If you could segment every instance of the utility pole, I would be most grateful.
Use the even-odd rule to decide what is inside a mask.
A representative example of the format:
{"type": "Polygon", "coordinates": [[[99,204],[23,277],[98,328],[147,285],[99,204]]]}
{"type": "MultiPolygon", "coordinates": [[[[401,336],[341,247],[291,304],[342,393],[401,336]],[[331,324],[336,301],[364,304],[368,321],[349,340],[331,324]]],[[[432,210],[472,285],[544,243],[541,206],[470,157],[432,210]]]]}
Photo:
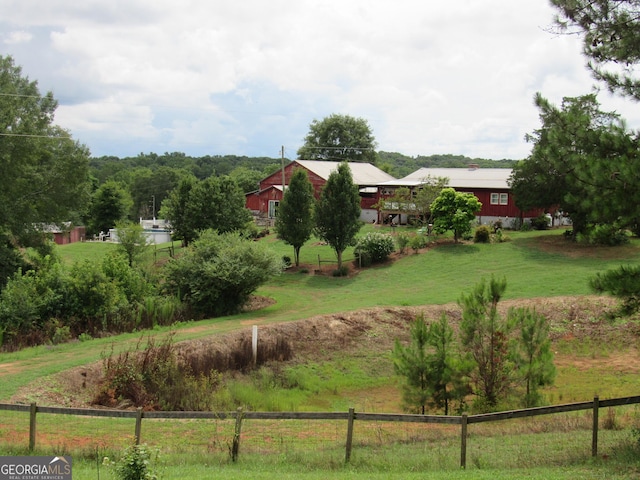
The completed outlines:
{"type": "Polygon", "coordinates": [[[284,154],[284,146],[282,146],[281,149],[281,156],[282,176],[282,186],[283,194],[284,196],[285,186],[285,173],[284,154]]]}

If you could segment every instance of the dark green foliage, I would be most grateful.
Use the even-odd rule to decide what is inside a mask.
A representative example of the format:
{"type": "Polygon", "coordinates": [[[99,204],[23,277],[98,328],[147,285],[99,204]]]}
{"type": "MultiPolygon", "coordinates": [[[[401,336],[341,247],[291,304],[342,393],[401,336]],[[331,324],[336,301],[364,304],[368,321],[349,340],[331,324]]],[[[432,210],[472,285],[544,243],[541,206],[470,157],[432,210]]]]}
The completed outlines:
{"type": "Polygon", "coordinates": [[[371,232],[358,239],[354,249],[355,259],[355,263],[364,267],[369,266],[374,263],[378,263],[386,261],[393,252],[395,248],[393,237],[390,235],[377,232],[371,232]]]}
{"type": "Polygon", "coordinates": [[[339,165],[337,170],[331,173],[322,191],[314,211],[315,232],[318,237],[328,243],[336,252],[339,270],[342,266],[342,254],[347,247],[353,244],[355,237],[362,225],[359,219],[360,213],[360,199],[357,185],[353,183],[351,172],[347,163],[343,162],[339,165]]]}
{"type": "Polygon", "coordinates": [[[392,354],[396,373],[403,376],[406,382],[403,386],[403,401],[407,409],[425,414],[427,405],[443,410],[445,415],[448,415],[451,402],[457,399],[462,405],[465,395],[470,393],[466,376],[469,364],[462,361],[458,355],[453,328],[448,323],[447,317],[443,313],[439,321],[427,325],[423,315],[419,315],[412,324],[410,332],[411,340],[409,345],[403,347],[397,339],[392,354]]]}
{"type": "Polygon", "coordinates": [[[509,311],[506,319],[499,314],[497,306],[506,289],[506,279],[497,281],[493,276],[488,284],[484,279],[477,284],[469,295],[463,295],[458,303],[462,308],[462,320],[460,328],[462,347],[471,366],[469,373],[476,397],[475,408],[479,411],[493,410],[511,393],[516,391],[519,384],[524,384],[523,404],[528,407],[540,404],[542,400],[539,390],[540,386],[552,385],[555,377],[555,369],[549,336],[549,324],[546,318],[535,311],[527,308],[516,308],[509,311]],[[517,329],[517,335],[512,335],[513,329],[517,329]]]}
{"type": "Polygon", "coordinates": [[[23,274],[20,270],[9,280],[6,287],[0,294],[0,330],[3,348],[11,349],[61,340],[64,332],[69,332],[63,336],[72,338],[82,335],[97,336],[134,330],[141,327],[170,324],[182,318],[183,307],[171,297],[163,298],[157,297],[153,283],[140,271],[130,267],[124,255],[114,254],[106,256],[100,263],[88,260],[66,267],[53,256],[37,257],[32,259],[33,269],[23,274]]]}
{"type": "Polygon", "coordinates": [[[309,128],[309,132],[305,138],[304,144],[297,152],[299,158],[306,160],[320,160],[356,162],[363,162],[376,164],[377,159],[375,138],[367,121],[361,118],[352,117],[348,115],[333,114],[320,121],[313,120],[309,128]]]}
{"type": "Polygon", "coordinates": [[[84,208],[88,198],[88,149],[72,139],[69,133],[54,124],[54,116],[58,105],[51,92],[41,95],[37,83],[23,76],[21,68],[15,65],[12,56],[0,56],[0,131],[2,135],[0,143],[0,231],[21,243],[23,236],[31,234],[41,225],[58,224],[68,221],[78,221],[80,211],[84,208]]]}
{"type": "Polygon", "coordinates": [[[471,231],[471,223],[475,218],[476,212],[480,211],[482,206],[477,197],[470,193],[457,192],[452,188],[444,188],[431,205],[431,213],[433,217],[433,228],[436,233],[443,233],[451,229],[454,233],[454,241],[456,242],[471,231]]]}
{"type": "Polygon", "coordinates": [[[278,237],[293,247],[295,265],[299,267],[299,255],[301,247],[308,241],[312,234],[314,222],[313,216],[314,196],[313,187],[307,176],[306,170],[296,169],[293,173],[279,205],[275,226],[278,233],[278,237]]]}
{"type": "Polygon", "coordinates": [[[235,181],[229,177],[211,177],[203,181],[195,181],[191,178],[183,178],[177,188],[169,194],[162,207],[161,214],[170,221],[174,229],[174,238],[182,240],[185,246],[197,239],[201,232],[209,229],[213,229],[221,233],[242,231],[251,219],[251,214],[245,207],[245,195],[235,181]]]}
{"type": "Polygon", "coordinates": [[[519,328],[520,337],[516,345],[517,350],[515,360],[525,384],[525,394],[523,403],[525,408],[541,405],[542,398],[538,388],[553,384],[556,372],[553,362],[553,354],[549,337],[549,323],[545,316],[527,308],[518,308],[509,311],[509,319],[519,328]]]}
{"type": "Polygon", "coordinates": [[[627,131],[624,123],[616,113],[601,112],[595,94],[572,98],[565,98],[560,109],[538,94],[536,100],[543,126],[527,138],[534,143],[531,156],[515,166],[510,184],[519,209],[558,207],[571,217],[575,234],[586,234],[594,224],[616,224],[622,227],[631,227],[639,222],[637,206],[640,202],[640,151],[638,135],[627,131]]]}
{"type": "Polygon", "coordinates": [[[0,292],[5,287],[9,278],[14,275],[14,273],[20,269],[26,269],[26,264],[18,248],[9,240],[9,236],[0,232],[0,292]]]}
{"type": "Polygon", "coordinates": [[[549,221],[548,217],[544,214],[540,214],[539,216],[535,217],[530,220],[531,226],[534,230],[545,230],[549,228],[549,221]]]}
{"type": "Polygon", "coordinates": [[[256,289],[274,275],[280,274],[283,267],[281,259],[263,244],[244,239],[235,233],[219,234],[210,230],[204,232],[180,258],[173,259],[165,265],[165,288],[169,293],[177,296],[202,314],[216,316],[237,313],[245,304],[256,289]]]}
{"type": "Polygon", "coordinates": [[[626,230],[620,228],[617,224],[613,223],[614,224],[597,224],[592,226],[584,235],[580,235],[578,239],[594,245],[613,246],[617,246],[626,244],[630,242],[630,238],[626,230]]]}
{"type": "Polygon", "coordinates": [[[148,219],[157,218],[162,203],[169,193],[177,187],[181,179],[188,175],[182,170],[165,166],[161,166],[156,168],[144,167],[137,167],[131,170],[125,171],[117,177],[128,176],[127,186],[132,199],[132,207],[129,214],[131,220],[136,221],[140,218],[148,219]]]}
{"type": "Polygon", "coordinates": [[[552,0],[551,4],[560,11],[556,22],[562,32],[572,34],[579,33],[583,38],[583,53],[588,59],[588,67],[596,79],[604,82],[611,91],[628,96],[636,100],[640,99],[640,79],[635,75],[637,71],[636,67],[640,61],[640,6],[637,0],[552,0]]]}
{"type": "Polygon", "coordinates": [[[483,168],[512,168],[516,161],[508,159],[496,160],[492,160],[477,158],[471,158],[461,155],[441,154],[410,156],[395,152],[378,151],[378,156],[380,165],[389,165],[390,169],[386,170],[398,179],[410,174],[423,167],[430,168],[466,168],[471,164],[476,164],[483,168]]]}
{"type": "Polygon", "coordinates": [[[461,339],[464,351],[475,366],[471,376],[475,394],[490,408],[495,408],[500,400],[504,398],[513,386],[515,377],[515,366],[510,359],[509,338],[511,327],[498,313],[497,306],[506,288],[506,279],[498,280],[492,277],[489,283],[483,280],[474,287],[472,293],[462,296],[458,302],[462,309],[462,320],[460,328],[461,339]]]}
{"type": "Polygon", "coordinates": [[[596,274],[589,282],[590,287],[597,293],[608,293],[622,300],[622,314],[630,315],[636,312],[640,309],[640,267],[631,265],[627,266],[622,265],[617,269],[596,274]]]}
{"type": "Polygon", "coordinates": [[[160,215],[171,223],[173,231],[172,238],[182,241],[183,246],[187,246],[198,237],[198,225],[196,219],[192,216],[191,209],[190,197],[197,181],[191,177],[186,177],[181,179],[177,187],[169,193],[162,205],[160,215]]]}
{"type": "Polygon", "coordinates": [[[491,239],[491,233],[489,229],[486,225],[481,225],[475,229],[474,236],[474,243],[490,243],[491,239]]]}
{"type": "Polygon", "coordinates": [[[122,185],[114,181],[107,181],[93,194],[88,212],[87,233],[93,235],[101,233],[107,234],[118,222],[124,220],[127,216],[132,204],[131,198],[126,188],[122,185]]]}

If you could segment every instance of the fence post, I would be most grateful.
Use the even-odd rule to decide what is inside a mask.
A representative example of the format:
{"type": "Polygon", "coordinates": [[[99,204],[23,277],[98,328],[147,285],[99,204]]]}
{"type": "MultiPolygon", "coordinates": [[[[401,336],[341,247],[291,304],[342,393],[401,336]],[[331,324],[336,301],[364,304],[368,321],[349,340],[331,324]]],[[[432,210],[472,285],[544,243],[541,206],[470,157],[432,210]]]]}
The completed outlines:
{"type": "Polygon", "coordinates": [[[30,420],[29,443],[29,452],[33,452],[35,448],[36,442],[36,420],[37,406],[35,402],[30,404],[30,420]]]}
{"type": "Polygon", "coordinates": [[[243,417],[243,411],[240,406],[237,410],[235,429],[231,452],[232,462],[236,462],[238,457],[242,423],[243,417]]]}
{"type": "Polygon", "coordinates": [[[597,457],[598,443],[598,435],[599,413],[599,397],[595,395],[593,402],[593,419],[592,442],[592,457],[597,457]]]}
{"type": "Polygon", "coordinates": [[[135,444],[138,445],[140,444],[141,436],[141,425],[142,421],[143,411],[141,407],[138,407],[137,410],[136,414],[135,433],[135,444]]]}
{"type": "Polygon", "coordinates": [[[346,444],[345,463],[349,463],[351,455],[352,447],[353,433],[355,416],[355,412],[354,408],[349,408],[348,416],[347,435],[346,444]]]}
{"type": "Polygon", "coordinates": [[[468,418],[467,413],[463,413],[461,417],[461,451],[460,464],[461,468],[466,469],[466,460],[467,438],[467,432],[468,418]]]}

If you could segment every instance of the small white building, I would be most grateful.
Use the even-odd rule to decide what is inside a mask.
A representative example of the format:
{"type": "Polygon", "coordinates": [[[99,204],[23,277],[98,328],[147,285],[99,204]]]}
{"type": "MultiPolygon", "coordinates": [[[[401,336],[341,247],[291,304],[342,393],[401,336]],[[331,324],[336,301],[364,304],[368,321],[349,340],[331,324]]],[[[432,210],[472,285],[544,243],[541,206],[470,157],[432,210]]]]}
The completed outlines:
{"type": "MultiPolygon", "coordinates": [[[[172,241],[171,236],[171,227],[168,221],[156,219],[148,220],[140,219],[140,224],[143,228],[143,232],[147,238],[147,243],[148,245],[167,243],[172,241]]],[[[110,229],[109,232],[108,240],[113,242],[118,243],[118,238],[116,229],[110,229]]]]}

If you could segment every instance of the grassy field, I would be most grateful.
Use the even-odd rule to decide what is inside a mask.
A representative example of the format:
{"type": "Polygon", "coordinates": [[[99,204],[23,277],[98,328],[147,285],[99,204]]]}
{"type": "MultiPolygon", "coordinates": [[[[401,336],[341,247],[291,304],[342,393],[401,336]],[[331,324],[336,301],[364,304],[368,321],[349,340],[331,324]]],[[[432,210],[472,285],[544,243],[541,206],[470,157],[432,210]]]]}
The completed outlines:
{"type": "MultiPolygon", "coordinates": [[[[332,265],[317,262],[336,258],[330,248],[312,240],[301,249],[302,269],[292,269],[260,288],[257,294],[273,299],[274,303],[264,309],[239,315],[174,326],[177,340],[205,338],[230,332],[254,323],[263,325],[307,319],[322,315],[357,311],[370,308],[452,304],[480,280],[491,275],[505,276],[507,280],[507,300],[589,295],[588,279],[596,273],[625,264],[637,264],[640,259],[640,244],[636,239],[628,246],[615,248],[574,246],[564,241],[559,230],[545,232],[507,232],[512,241],[496,244],[445,244],[416,253],[411,250],[388,264],[359,271],[346,279],[331,276],[332,265]]],[[[537,462],[519,466],[516,458],[542,437],[519,436],[520,445],[515,452],[507,446],[493,456],[492,443],[515,433],[508,430],[487,435],[482,442],[487,449],[477,451],[469,461],[469,472],[458,472],[454,462],[446,464],[394,460],[393,448],[414,451],[418,455],[424,444],[385,446],[386,453],[372,447],[364,449],[350,466],[343,466],[339,450],[327,466],[327,455],[317,459],[312,452],[280,454],[274,457],[248,454],[236,465],[229,464],[225,453],[219,461],[174,453],[167,454],[160,461],[162,478],[210,478],[214,476],[238,478],[423,478],[426,470],[431,478],[509,479],[514,478],[638,478],[639,465],[629,467],[629,461],[590,460],[588,454],[563,457],[546,464],[544,451],[537,462]]],[[[590,399],[602,384],[613,384],[612,395],[637,395],[637,369],[617,367],[617,345],[604,345],[595,339],[591,342],[556,342],[558,356],[585,358],[582,367],[571,362],[560,366],[557,384],[563,386],[549,392],[549,400],[556,402],[590,399]],[[611,361],[593,370],[587,360],[603,356],[611,361]]],[[[139,332],[121,336],[55,346],[43,346],[0,355],[1,401],[9,399],[21,388],[62,371],[99,360],[102,353],[115,342],[120,350],[132,345],[140,338],[139,332]]],[[[310,382],[329,377],[331,382],[315,388],[321,392],[296,404],[299,409],[344,409],[349,406],[342,397],[331,393],[353,389],[352,398],[361,400],[358,409],[371,408],[366,399],[358,396],[367,390],[372,397],[382,393],[389,371],[380,372],[377,382],[371,374],[378,366],[379,357],[350,358],[346,352],[325,362],[298,366],[296,374],[310,382]],[[353,371],[365,372],[354,377],[353,371]]],[[[65,245],[59,250],[66,262],[106,255],[115,246],[106,242],[65,245]]],[[[96,478],[97,468],[95,462],[79,459],[74,466],[74,478],[96,478]]],[[[292,256],[292,249],[271,235],[262,240],[282,255],[292,256]]],[[[566,445],[568,440],[561,435],[544,441],[566,445]]],[[[115,478],[109,469],[101,469],[100,478],[115,478]]],[[[449,446],[438,448],[460,448],[455,438],[449,446]]],[[[627,413],[627,420],[638,417],[638,412],[627,413]]],[[[275,401],[287,403],[293,400],[284,398],[275,401]]],[[[352,251],[347,251],[344,258],[352,258],[352,251]]]]}

